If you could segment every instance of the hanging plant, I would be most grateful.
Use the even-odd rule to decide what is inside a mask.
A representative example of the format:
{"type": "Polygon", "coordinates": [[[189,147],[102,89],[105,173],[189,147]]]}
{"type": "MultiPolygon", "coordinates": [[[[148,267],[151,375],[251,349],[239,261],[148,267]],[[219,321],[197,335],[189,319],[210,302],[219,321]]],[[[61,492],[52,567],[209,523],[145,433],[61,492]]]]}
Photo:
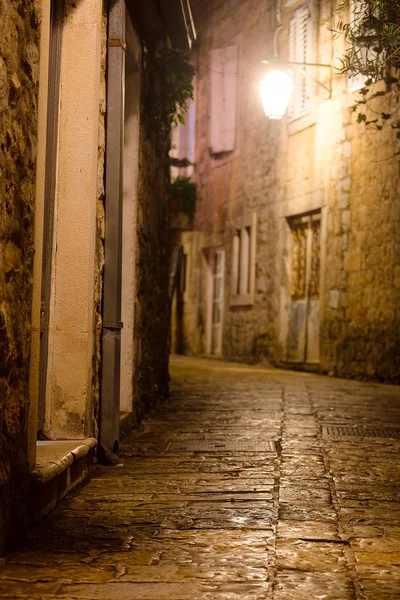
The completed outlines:
{"type": "Polygon", "coordinates": [[[191,181],[189,177],[177,177],[170,185],[171,210],[174,212],[183,212],[189,215],[194,215],[196,208],[196,185],[191,181]]]}
{"type": "Polygon", "coordinates": [[[151,111],[157,123],[163,128],[169,128],[171,124],[184,123],[184,115],[188,107],[188,100],[193,98],[193,87],[192,82],[194,74],[194,68],[188,60],[188,56],[184,52],[174,49],[166,47],[155,52],[151,75],[153,85],[151,103],[151,111]]]}

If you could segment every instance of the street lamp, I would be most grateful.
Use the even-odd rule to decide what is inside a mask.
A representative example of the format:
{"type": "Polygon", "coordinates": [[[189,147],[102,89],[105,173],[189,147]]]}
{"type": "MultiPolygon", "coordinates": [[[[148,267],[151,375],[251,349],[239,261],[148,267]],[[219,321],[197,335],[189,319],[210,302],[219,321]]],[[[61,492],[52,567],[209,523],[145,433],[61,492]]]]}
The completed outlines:
{"type": "Polygon", "coordinates": [[[294,84],[293,79],[287,71],[279,70],[274,70],[268,72],[262,81],[259,87],[260,94],[264,110],[267,117],[277,120],[281,119],[284,115],[292,95],[294,84]]]}
{"type": "Polygon", "coordinates": [[[326,99],[331,98],[331,92],[332,66],[328,64],[297,62],[282,62],[274,58],[271,60],[262,60],[263,63],[277,67],[266,74],[259,87],[260,95],[266,116],[272,119],[281,119],[284,115],[291,98],[294,86],[294,81],[292,77],[285,68],[299,72],[304,77],[308,78],[325,90],[325,95],[326,99]],[[309,73],[308,68],[325,68],[329,69],[330,75],[328,85],[322,82],[309,73]]]}

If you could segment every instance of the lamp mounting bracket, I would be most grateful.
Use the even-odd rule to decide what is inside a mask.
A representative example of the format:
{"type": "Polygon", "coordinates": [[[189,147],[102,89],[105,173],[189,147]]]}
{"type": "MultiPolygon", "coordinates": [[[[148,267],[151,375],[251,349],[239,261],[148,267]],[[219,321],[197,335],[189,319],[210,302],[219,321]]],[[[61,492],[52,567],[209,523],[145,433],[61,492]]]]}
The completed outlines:
{"type": "Polygon", "coordinates": [[[282,61],[275,59],[270,59],[260,61],[264,64],[286,68],[294,67],[296,69],[300,71],[308,78],[312,80],[328,92],[330,99],[332,92],[332,65],[328,64],[318,63],[300,62],[286,61],[282,61]],[[314,77],[307,71],[307,67],[326,68],[330,70],[330,74],[329,85],[323,83],[314,77]]]}

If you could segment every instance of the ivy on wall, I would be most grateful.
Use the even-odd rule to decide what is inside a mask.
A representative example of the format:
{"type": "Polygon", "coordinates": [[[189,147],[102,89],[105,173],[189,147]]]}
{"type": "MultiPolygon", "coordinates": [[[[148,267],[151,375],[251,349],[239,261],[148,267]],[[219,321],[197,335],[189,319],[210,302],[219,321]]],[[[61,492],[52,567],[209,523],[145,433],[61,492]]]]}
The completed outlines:
{"type": "Polygon", "coordinates": [[[194,67],[189,63],[187,55],[183,52],[172,48],[165,47],[155,52],[153,64],[153,90],[151,108],[152,115],[162,129],[169,129],[172,123],[184,122],[184,114],[187,109],[187,104],[188,100],[193,98],[193,87],[192,82],[194,74],[194,67]]]}

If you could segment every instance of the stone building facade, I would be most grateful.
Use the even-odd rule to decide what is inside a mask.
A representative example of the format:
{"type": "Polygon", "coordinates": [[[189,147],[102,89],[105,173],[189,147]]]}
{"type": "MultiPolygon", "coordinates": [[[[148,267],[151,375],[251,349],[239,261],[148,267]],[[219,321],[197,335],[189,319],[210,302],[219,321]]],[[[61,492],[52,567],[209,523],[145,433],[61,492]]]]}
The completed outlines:
{"type": "Polygon", "coordinates": [[[33,227],[35,196],[35,159],[37,152],[37,126],[39,43],[37,27],[39,16],[35,2],[2,2],[0,4],[0,344],[0,411],[2,427],[0,442],[0,541],[10,522],[10,505],[18,509],[19,501],[17,482],[27,471],[27,448],[29,381],[30,325],[32,286],[32,268],[34,252],[33,227]]]}
{"type": "MultiPolygon", "coordinates": [[[[266,360],[276,365],[312,369],[341,376],[400,382],[400,190],[398,142],[390,125],[379,132],[359,124],[352,110],[363,82],[337,73],[345,43],[328,29],[338,18],[349,19],[348,13],[338,14],[336,3],[329,0],[270,1],[248,0],[213,1],[206,6],[197,19],[199,37],[192,57],[196,67],[196,118],[193,179],[197,187],[197,207],[193,231],[178,232],[187,271],[178,314],[174,308],[173,349],[179,338],[180,351],[195,354],[213,354],[239,360],[266,360]],[[294,93],[288,110],[282,121],[265,118],[258,88],[268,68],[262,61],[273,59],[277,52],[280,61],[319,64],[300,70],[287,64],[294,77],[294,93]]],[[[373,108],[384,112],[393,100],[389,91],[373,108]]]]}
{"type": "Polygon", "coordinates": [[[134,424],[168,389],[168,236],[169,132],[155,120],[151,103],[158,83],[160,48],[189,48],[194,32],[188,2],[148,3],[142,6],[122,0],[79,0],[42,0],[38,2],[0,2],[0,417],[3,431],[0,440],[0,543],[25,527],[26,523],[51,509],[60,497],[87,475],[96,447],[105,459],[113,461],[118,451],[120,417],[134,424]]]}

